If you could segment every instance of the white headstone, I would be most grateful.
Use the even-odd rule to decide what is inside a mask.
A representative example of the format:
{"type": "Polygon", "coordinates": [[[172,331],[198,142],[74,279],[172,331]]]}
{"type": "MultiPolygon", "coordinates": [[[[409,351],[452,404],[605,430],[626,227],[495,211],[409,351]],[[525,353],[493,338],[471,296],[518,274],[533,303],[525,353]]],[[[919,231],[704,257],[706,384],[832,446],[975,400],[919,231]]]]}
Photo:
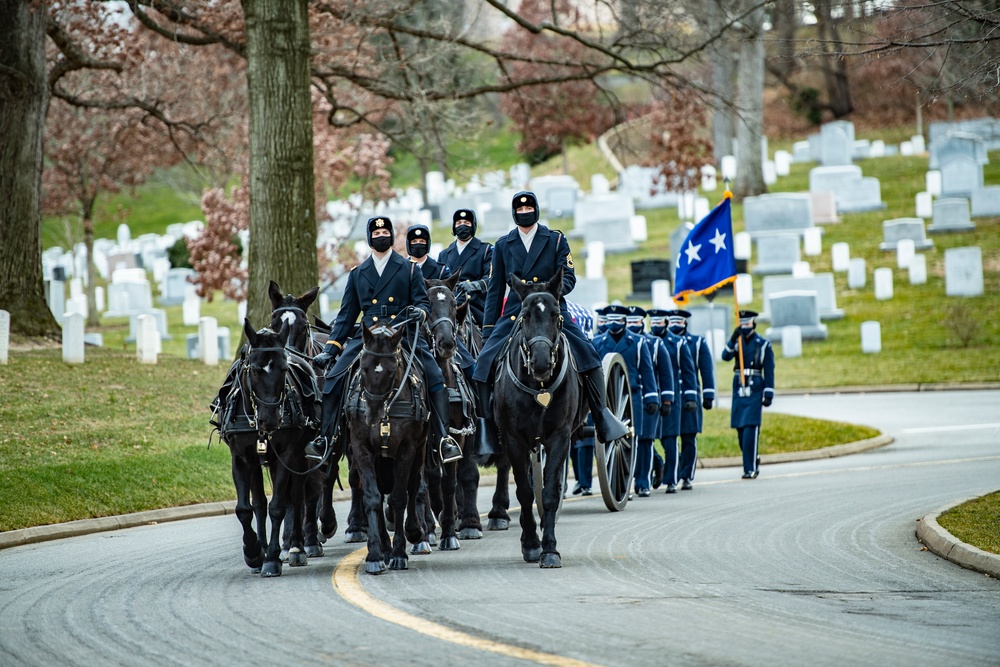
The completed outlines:
{"type": "Polygon", "coordinates": [[[53,280],[49,282],[49,297],[48,301],[50,310],[57,322],[61,322],[66,311],[65,293],[64,282],[59,280],[53,280]]]}
{"type": "Polygon", "coordinates": [[[701,190],[708,192],[714,192],[717,188],[716,168],[712,165],[705,165],[701,167],[701,190]]]}
{"type": "Polygon", "coordinates": [[[995,217],[1000,216],[1000,186],[987,186],[981,189],[973,190],[971,198],[971,217],[995,217]]]}
{"type": "Polygon", "coordinates": [[[99,285],[94,287],[95,299],[95,304],[97,312],[100,313],[104,312],[105,308],[105,288],[99,285]]]}
{"type": "Polygon", "coordinates": [[[854,258],[849,261],[848,275],[847,280],[849,289],[861,289],[865,287],[867,281],[866,260],[862,258],[854,258]]]}
{"type": "Polygon", "coordinates": [[[781,328],[781,334],[782,356],[786,358],[794,358],[801,357],[802,353],[802,330],[800,326],[794,325],[789,325],[781,328]]]}
{"type": "Polygon", "coordinates": [[[711,209],[710,204],[708,199],[704,197],[699,197],[694,200],[694,215],[693,219],[696,221],[700,221],[708,215],[711,209]]]}
{"type": "Polygon", "coordinates": [[[853,124],[848,121],[834,121],[822,125],[820,129],[820,161],[825,166],[834,166],[849,165],[851,161],[854,138],[853,124]]]}
{"type": "Polygon", "coordinates": [[[201,299],[196,295],[188,295],[184,300],[182,306],[183,326],[197,326],[200,319],[200,307],[201,299]]]}
{"type": "Polygon", "coordinates": [[[836,223],[840,221],[837,214],[836,199],[835,193],[831,191],[817,191],[808,193],[812,204],[813,224],[827,224],[836,223]]]}
{"type": "Polygon", "coordinates": [[[926,284],[927,279],[926,266],[926,256],[922,254],[916,254],[911,260],[908,267],[909,279],[911,285],[921,285],[926,284]]]}
{"type": "Polygon", "coordinates": [[[122,251],[126,251],[130,245],[131,239],[129,225],[122,223],[118,226],[117,235],[117,244],[122,251]]]}
{"type": "Polygon", "coordinates": [[[598,279],[603,277],[603,263],[602,258],[594,256],[587,256],[585,262],[585,277],[588,279],[598,279]]]}
{"type": "Polygon", "coordinates": [[[714,361],[721,361],[722,352],[726,345],[728,333],[720,329],[710,329],[705,334],[706,341],[711,351],[714,361]]]}
{"type": "Polygon", "coordinates": [[[912,142],[908,141],[903,141],[900,145],[900,156],[912,156],[914,153],[913,146],[912,142]]]}
{"type": "Polygon", "coordinates": [[[766,275],[791,273],[795,263],[800,261],[800,240],[798,234],[774,234],[757,238],[756,262],[752,270],[754,274],[766,275]]]}
{"type": "Polygon", "coordinates": [[[199,336],[198,343],[199,359],[207,365],[213,366],[218,365],[219,359],[218,330],[217,320],[213,317],[202,317],[199,323],[199,336]]]}
{"type": "Polygon", "coordinates": [[[319,302],[320,312],[324,313],[329,311],[329,304],[330,300],[329,295],[324,292],[319,295],[319,302]]]}
{"type": "Polygon", "coordinates": [[[920,218],[930,218],[933,214],[933,198],[930,192],[924,191],[926,192],[918,192],[915,197],[916,216],[920,218]]]}
{"type": "Polygon", "coordinates": [[[869,153],[869,156],[873,158],[885,156],[885,144],[883,140],[875,140],[871,142],[869,153]]]}
{"type": "Polygon", "coordinates": [[[915,242],[911,239],[902,239],[897,242],[896,250],[897,254],[897,268],[902,269],[908,268],[915,254],[915,242]]]}
{"type": "Polygon", "coordinates": [[[62,340],[63,362],[70,364],[79,364],[84,363],[84,326],[85,318],[83,314],[73,312],[63,317],[62,340]]]}
{"type": "Polygon", "coordinates": [[[741,304],[748,304],[753,302],[753,278],[751,274],[742,273],[737,275],[734,288],[735,292],[736,301],[741,304]]]}
{"type": "Polygon", "coordinates": [[[691,220],[695,219],[695,212],[694,208],[695,196],[693,192],[685,192],[678,198],[678,217],[682,220],[691,220]]]}
{"type": "Polygon", "coordinates": [[[70,279],[69,283],[70,291],[70,299],[85,295],[84,294],[82,278],[75,277],[70,279]]]}
{"type": "Polygon", "coordinates": [[[790,166],[792,159],[791,154],[783,150],[777,150],[774,155],[774,162],[776,175],[780,177],[788,176],[790,172],[790,166]]]}
{"type": "Polygon", "coordinates": [[[755,237],[764,234],[778,232],[788,232],[801,233],[805,230],[814,226],[811,199],[809,193],[786,193],[782,192],[759,195],[743,198],[745,230],[755,237]]]}
{"type": "Polygon", "coordinates": [[[737,169],[737,158],[732,155],[726,155],[721,158],[721,174],[723,179],[735,180],[737,169]]]}
{"type": "Polygon", "coordinates": [[[737,259],[749,260],[752,255],[752,237],[748,232],[742,231],[734,234],[734,257],[737,259]]]}
{"type": "Polygon", "coordinates": [[[765,160],[762,166],[763,178],[765,185],[772,185],[777,182],[777,177],[774,162],[770,160],[765,160]]]}
{"type": "Polygon", "coordinates": [[[804,277],[799,277],[784,275],[774,275],[764,277],[761,290],[763,305],[759,318],[768,321],[771,317],[770,299],[773,294],[791,291],[809,291],[815,293],[817,298],[817,308],[821,320],[840,319],[845,316],[844,310],[837,307],[835,278],[833,273],[826,272],[804,277]]]}
{"type": "Polygon", "coordinates": [[[663,309],[668,310],[675,308],[671,292],[670,281],[666,280],[655,280],[651,282],[652,301],[653,309],[663,309]]]}
{"type": "Polygon", "coordinates": [[[247,300],[237,302],[237,321],[242,322],[246,318],[247,310],[247,300]]]}
{"type": "Polygon", "coordinates": [[[883,242],[879,245],[879,249],[885,251],[894,251],[902,240],[909,240],[913,242],[915,250],[926,250],[934,247],[934,240],[927,239],[923,218],[917,218],[900,218],[883,221],[883,242]]]}
{"type": "Polygon", "coordinates": [[[927,229],[928,233],[973,231],[976,225],[971,222],[969,200],[964,198],[941,198],[933,202],[933,222],[927,229]]]}
{"type": "Polygon", "coordinates": [[[850,254],[849,245],[844,242],[833,243],[831,248],[832,264],[833,271],[838,272],[845,272],[849,270],[850,254]]]}
{"type": "Polygon", "coordinates": [[[861,345],[863,353],[877,353],[881,352],[881,331],[880,322],[876,321],[864,321],[861,325],[861,345]]]}
{"type": "Polygon", "coordinates": [[[873,273],[875,285],[875,300],[888,300],[893,298],[893,272],[891,268],[881,267],[883,268],[876,268],[873,273]]]}
{"type": "Polygon", "coordinates": [[[764,336],[772,341],[781,340],[783,329],[788,326],[800,326],[800,338],[808,340],[825,340],[828,335],[827,326],[820,321],[817,292],[808,290],[790,290],[771,294],[769,300],[771,327],[764,332],[764,336]]]}
{"type": "Polygon", "coordinates": [[[151,315],[138,315],[137,322],[136,351],[138,362],[148,364],[157,364],[157,359],[158,349],[160,342],[155,318],[151,315]]]}
{"type": "MultiPolygon", "coordinates": [[[[925,175],[925,183],[926,191],[931,195],[935,197],[940,197],[942,191],[941,172],[938,170],[928,170],[925,175]]],[[[920,216],[923,217],[930,217],[928,216],[920,216]]]]}
{"type": "Polygon", "coordinates": [[[945,251],[945,262],[946,296],[962,296],[966,297],[979,296],[984,293],[984,284],[982,254],[980,246],[951,248],[945,251]]]}
{"type": "Polygon", "coordinates": [[[804,229],[803,236],[803,251],[805,256],[819,256],[822,252],[822,232],[820,228],[814,227],[804,229]]]}
{"type": "Polygon", "coordinates": [[[805,278],[814,276],[808,261],[798,261],[792,264],[792,276],[795,278],[805,278]]]}
{"type": "Polygon", "coordinates": [[[640,243],[644,242],[648,240],[648,230],[646,217],[642,215],[635,215],[630,218],[630,224],[631,238],[633,242],[640,243]]]}
{"type": "Polygon", "coordinates": [[[910,140],[914,155],[919,155],[926,152],[926,146],[924,137],[921,135],[913,135],[910,140]]]}
{"type": "Polygon", "coordinates": [[[0,310],[0,365],[6,365],[8,361],[10,334],[10,313],[4,310],[0,310]]]}
{"type": "Polygon", "coordinates": [[[592,194],[601,195],[610,194],[610,185],[606,176],[600,173],[591,174],[591,190],[592,194]]]}

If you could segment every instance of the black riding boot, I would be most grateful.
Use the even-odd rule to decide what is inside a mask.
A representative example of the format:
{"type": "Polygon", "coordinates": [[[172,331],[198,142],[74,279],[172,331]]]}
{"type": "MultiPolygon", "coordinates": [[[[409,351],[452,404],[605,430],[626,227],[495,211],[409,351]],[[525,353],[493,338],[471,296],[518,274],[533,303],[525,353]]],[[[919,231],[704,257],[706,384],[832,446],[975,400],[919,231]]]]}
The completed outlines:
{"type": "Polygon", "coordinates": [[[463,454],[457,443],[448,433],[447,426],[449,419],[449,395],[447,387],[431,394],[432,410],[432,432],[430,442],[438,442],[438,453],[443,464],[460,459],[463,454]]]}
{"type": "Polygon", "coordinates": [[[607,443],[623,437],[630,433],[630,428],[614,416],[607,407],[603,374],[601,367],[597,367],[582,374],[587,397],[594,423],[596,435],[602,442],[607,443]]]}
{"type": "Polygon", "coordinates": [[[477,421],[475,453],[477,457],[487,457],[497,454],[499,450],[497,427],[490,408],[491,394],[491,384],[487,382],[476,382],[478,416],[477,421]]]}

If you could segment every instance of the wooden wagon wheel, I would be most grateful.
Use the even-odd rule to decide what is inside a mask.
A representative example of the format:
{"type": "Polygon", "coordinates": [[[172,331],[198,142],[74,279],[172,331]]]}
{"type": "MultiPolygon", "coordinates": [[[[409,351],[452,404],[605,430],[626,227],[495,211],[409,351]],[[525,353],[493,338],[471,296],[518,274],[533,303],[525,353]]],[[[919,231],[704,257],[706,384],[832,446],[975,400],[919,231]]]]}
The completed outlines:
{"type": "Polygon", "coordinates": [[[621,438],[605,443],[595,436],[595,450],[598,462],[598,475],[603,499],[609,511],[620,511],[624,509],[630,495],[636,459],[636,435],[634,431],[633,408],[627,367],[619,353],[605,355],[602,362],[604,376],[607,405],[610,411],[630,428],[629,434],[621,438]]]}

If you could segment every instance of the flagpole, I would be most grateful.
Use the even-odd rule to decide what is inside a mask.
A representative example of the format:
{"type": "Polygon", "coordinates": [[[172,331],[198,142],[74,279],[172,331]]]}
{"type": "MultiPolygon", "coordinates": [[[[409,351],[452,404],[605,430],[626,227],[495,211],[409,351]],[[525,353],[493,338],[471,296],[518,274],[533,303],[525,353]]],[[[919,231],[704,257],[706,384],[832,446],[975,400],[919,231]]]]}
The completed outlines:
{"type": "MultiPolygon", "coordinates": [[[[741,396],[746,385],[746,381],[744,369],[744,360],[742,338],[742,331],[737,338],[738,357],[740,385],[741,396]]],[[[737,292],[735,282],[733,285],[735,318],[738,330],[740,328],[739,315],[739,306],[737,292]]],[[[730,180],[727,175],[724,179],[725,188],[724,197],[731,199],[732,195],[729,186],[730,180]]]]}

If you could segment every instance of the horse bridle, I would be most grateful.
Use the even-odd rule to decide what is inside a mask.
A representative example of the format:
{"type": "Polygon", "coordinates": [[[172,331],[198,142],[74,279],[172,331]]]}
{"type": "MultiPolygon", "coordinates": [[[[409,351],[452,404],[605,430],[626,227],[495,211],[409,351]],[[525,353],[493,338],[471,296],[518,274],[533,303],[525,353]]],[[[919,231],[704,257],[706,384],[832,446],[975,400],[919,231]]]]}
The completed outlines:
{"type": "MultiPolygon", "coordinates": [[[[433,321],[425,324],[427,330],[430,343],[431,352],[433,356],[437,357],[437,349],[436,338],[434,335],[435,328],[442,323],[448,323],[451,327],[452,336],[457,339],[458,328],[454,320],[449,316],[441,316],[433,321]]],[[[433,290],[449,290],[444,286],[435,286],[428,289],[428,295],[433,290]]]]}
{"type": "MultiPolygon", "coordinates": [[[[564,319],[560,313],[558,320],[557,331],[554,341],[546,336],[539,335],[527,340],[524,335],[520,335],[519,348],[522,363],[525,368],[530,368],[530,362],[528,357],[532,346],[538,343],[544,343],[548,348],[551,362],[549,368],[549,374],[555,371],[555,366],[557,362],[559,353],[559,347],[563,337],[562,332],[564,319]]],[[[517,324],[522,324],[522,316],[519,315],[517,324]]]]}
{"type": "Polygon", "coordinates": [[[271,314],[273,319],[276,314],[286,312],[292,312],[301,315],[305,323],[307,334],[307,339],[303,351],[307,351],[310,349],[310,345],[314,340],[313,332],[315,328],[309,323],[307,313],[301,307],[293,305],[283,306],[273,309],[271,314]]]}
{"type": "Polygon", "coordinates": [[[257,451],[262,454],[267,452],[267,445],[272,435],[272,431],[261,431],[258,427],[259,421],[258,404],[268,407],[278,406],[279,416],[279,426],[284,418],[285,401],[287,394],[288,384],[286,378],[282,378],[282,389],[277,401],[267,401],[259,397],[254,390],[249,371],[249,365],[250,355],[254,352],[281,352],[287,355],[287,348],[274,346],[270,347],[250,348],[247,353],[247,357],[244,366],[247,377],[247,387],[253,413],[253,417],[248,416],[249,425],[257,430],[258,436],[257,451]]]}

